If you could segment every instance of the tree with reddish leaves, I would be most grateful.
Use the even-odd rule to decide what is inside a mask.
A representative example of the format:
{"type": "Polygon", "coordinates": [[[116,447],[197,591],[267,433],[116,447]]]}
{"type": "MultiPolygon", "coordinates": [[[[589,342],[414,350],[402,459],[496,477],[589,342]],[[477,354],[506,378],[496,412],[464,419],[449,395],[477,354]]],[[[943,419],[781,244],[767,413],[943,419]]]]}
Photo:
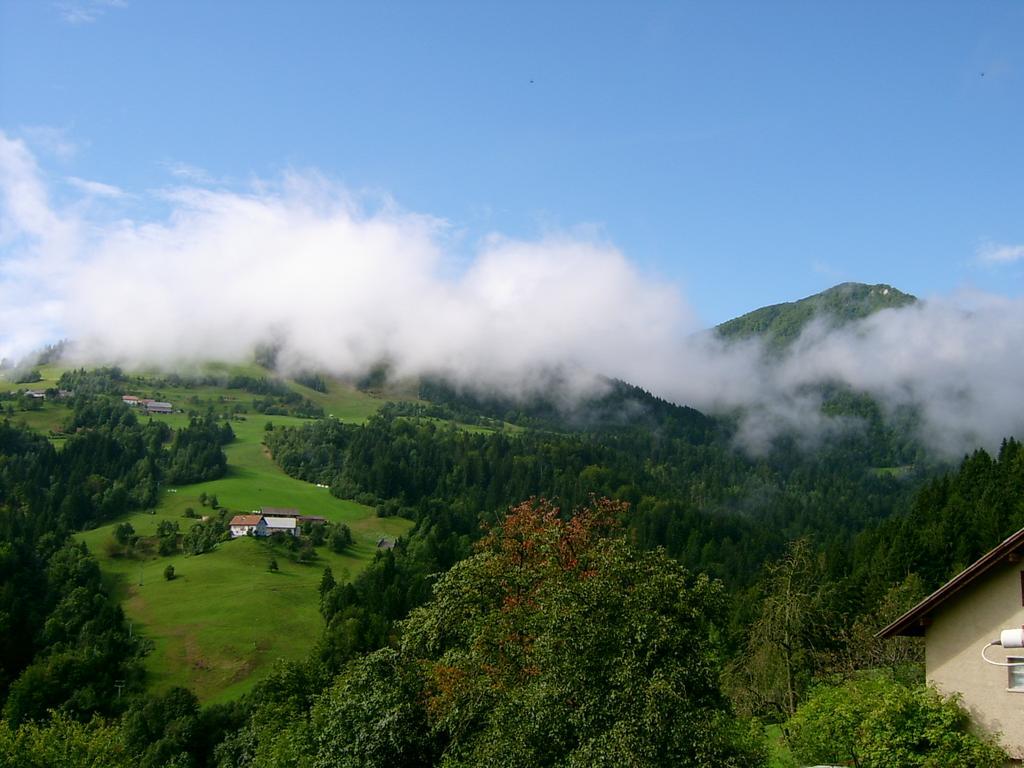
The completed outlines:
{"type": "Polygon", "coordinates": [[[494,765],[578,766],[754,766],[764,764],[762,744],[731,712],[720,690],[716,618],[721,612],[721,587],[703,576],[693,577],[661,551],[642,552],[616,533],[626,505],[602,498],[568,515],[545,499],[521,503],[479,543],[477,553],[438,578],[432,600],[403,622],[399,648],[380,651],[351,664],[314,711],[314,726],[320,725],[315,764],[348,765],[442,764],[447,766],[494,765]],[[375,679],[385,669],[388,679],[375,679]]]}

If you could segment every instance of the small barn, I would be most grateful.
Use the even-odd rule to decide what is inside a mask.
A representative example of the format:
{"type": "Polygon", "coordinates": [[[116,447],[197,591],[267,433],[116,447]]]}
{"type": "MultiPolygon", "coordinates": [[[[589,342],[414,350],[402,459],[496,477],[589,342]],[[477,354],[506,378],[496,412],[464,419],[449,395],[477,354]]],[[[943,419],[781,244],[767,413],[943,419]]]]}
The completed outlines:
{"type": "Polygon", "coordinates": [[[289,508],[261,507],[260,512],[263,516],[297,518],[301,517],[299,509],[289,508]]]}
{"type": "Polygon", "coordinates": [[[277,533],[284,533],[293,536],[299,535],[298,521],[296,517],[275,517],[264,515],[262,519],[265,525],[265,535],[271,535],[277,533]]]}

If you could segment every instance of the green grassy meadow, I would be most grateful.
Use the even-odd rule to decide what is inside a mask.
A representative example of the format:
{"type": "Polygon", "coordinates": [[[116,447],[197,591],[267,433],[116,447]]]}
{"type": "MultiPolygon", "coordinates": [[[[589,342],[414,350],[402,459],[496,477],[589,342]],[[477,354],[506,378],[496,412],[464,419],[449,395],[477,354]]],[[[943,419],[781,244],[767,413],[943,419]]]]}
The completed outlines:
{"type": "MultiPolygon", "coordinates": [[[[331,496],[326,489],[288,477],[275,464],[262,442],[265,423],[296,427],[310,420],[285,416],[267,416],[249,412],[231,421],[237,439],[225,447],[229,469],[222,479],[193,485],[162,488],[156,509],[140,511],[76,536],[96,555],[113,598],[121,604],[134,629],[155,645],[145,662],[152,690],[159,691],[177,685],[190,687],[204,702],[224,701],[241,695],[270,672],[277,659],[298,659],[307,656],[322,631],[318,587],[324,568],[329,565],[338,581],[352,578],[374,558],[380,537],[396,539],[412,527],[408,519],[375,517],[375,509],[331,496]],[[219,544],[215,551],[201,555],[161,557],[141,547],[129,557],[114,542],[115,525],[128,520],[141,538],[154,536],[160,520],[175,520],[184,534],[193,522],[183,515],[190,506],[198,516],[211,512],[198,501],[201,493],[216,495],[219,505],[237,514],[265,506],[291,508],[350,526],[355,544],[341,555],[322,547],[317,548],[318,559],[309,564],[296,563],[266,540],[244,537],[219,544]],[[176,578],[168,582],[162,574],[168,564],[175,566],[176,578]],[[267,565],[274,555],[280,570],[271,573],[267,565]]],[[[386,401],[334,382],[326,395],[294,384],[336,418],[361,424],[386,401]]],[[[252,396],[232,389],[163,387],[158,396],[185,410],[203,411],[210,406],[250,405],[252,396]]],[[[64,404],[46,402],[42,410],[18,412],[15,418],[39,430],[57,430],[70,413],[64,404]]],[[[152,416],[177,428],[189,423],[187,413],[152,416]]],[[[151,398],[159,394],[143,380],[125,390],[151,398]]]]}
{"type": "Polygon", "coordinates": [[[51,365],[35,366],[31,366],[32,370],[38,370],[43,380],[37,382],[22,384],[16,384],[7,379],[6,377],[0,376],[0,392],[4,392],[29,389],[44,389],[57,386],[57,381],[61,375],[68,368],[52,364],[51,365]]]}
{"type": "MultiPolygon", "coordinates": [[[[26,410],[19,398],[13,401],[0,403],[0,407],[10,405],[15,411],[12,421],[23,423],[32,429],[45,434],[55,433],[60,431],[69,414],[67,408],[60,404],[43,402],[38,410],[26,410]]],[[[56,388],[58,379],[65,369],[50,365],[36,367],[42,377],[41,381],[25,384],[15,384],[6,378],[0,376],[0,393],[16,392],[31,389],[39,389],[56,388]]]]}
{"type": "MultiPolygon", "coordinates": [[[[326,414],[350,423],[362,423],[390,400],[416,400],[414,390],[399,389],[371,394],[358,389],[348,382],[336,379],[328,379],[328,393],[318,392],[257,365],[227,365],[214,363],[202,366],[194,371],[198,375],[210,374],[228,376],[237,374],[278,379],[288,387],[323,408],[326,414]]],[[[167,386],[155,384],[164,374],[154,370],[125,371],[124,393],[169,401],[182,410],[229,407],[238,403],[248,410],[259,396],[240,390],[211,385],[190,387],[167,386]]],[[[58,379],[70,366],[60,364],[32,366],[43,377],[39,382],[16,384],[0,375],[0,393],[31,389],[56,388],[58,379]]]]}
{"type": "MultiPolygon", "coordinates": [[[[131,373],[124,389],[125,393],[171,402],[177,409],[203,411],[210,407],[219,410],[239,405],[250,412],[246,417],[252,419],[274,420],[282,417],[265,416],[252,412],[252,402],[260,397],[242,390],[215,386],[175,387],[154,385],[153,379],[160,374],[152,372],[131,373]]],[[[289,379],[280,379],[286,386],[324,409],[325,415],[350,423],[362,424],[393,397],[367,394],[346,382],[333,379],[329,381],[328,393],[321,393],[289,379]]],[[[276,378],[276,374],[258,366],[222,368],[218,366],[212,366],[200,372],[229,375],[237,373],[258,377],[276,378]]]]}
{"type": "MultiPolygon", "coordinates": [[[[330,496],[327,489],[290,478],[277,467],[261,443],[264,420],[232,422],[237,439],[227,446],[228,472],[224,478],[199,484],[161,489],[161,501],[155,510],[139,512],[77,536],[97,557],[114,598],[121,603],[134,628],[155,644],[145,663],[154,691],[181,684],[194,690],[202,701],[221,701],[241,695],[270,671],[276,659],[299,659],[308,654],[323,628],[318,609],[318,586],[325,566],[330,566],[339,581],[354,576],[374,557],[379,537],[398,538],[412,526],[409,520],[376,517],[374,509],[330,496]],[[298,564],[277,553],[278,573],[267,569],[273,553],[269,541],[244,537],[219,544],[217,549],[204,555],[160,557],[154,554],[126,558],[114,544],[113,531],[118,523],[128,520],[140,537],[154,536],[160,520],[176,520],[184,533],[192,523],[183,513],[191,506],[199,516],[210,511],[198,501],[200,493],[215,494],[221,507],[244,513],[262,506],[288,507],[349,525],[356,543],[340,556],[323,547],[317,549],[319,558],[311,564],[298,564]],[[176,579],[167,582],[162,574],[168,563],[175,567],[176,579]]],[[[186,422],[184,414],[158,416],[177,428],[186,422]]],[[[275,423],[291,425],[305,420],[275,416],[275,423]]]]}
{"type": "Polygon", "coordinates": [[[59,433],[70,414],[69,410],[63,406],[44,403],[39,410],[16,411],[12,421],[22,423],[34,430],[48,435],[52,433],[59,433]]]}

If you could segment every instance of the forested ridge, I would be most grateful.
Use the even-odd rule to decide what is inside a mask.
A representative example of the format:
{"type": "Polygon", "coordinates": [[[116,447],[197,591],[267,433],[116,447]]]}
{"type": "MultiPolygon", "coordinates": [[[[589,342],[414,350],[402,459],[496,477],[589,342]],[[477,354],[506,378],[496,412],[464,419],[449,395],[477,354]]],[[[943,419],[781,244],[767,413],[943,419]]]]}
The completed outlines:
{"type": "MultiPolygon", "coordinates": [[[[733,422],[669,404],[619,381],[568,409],[541,397],[524,401],[457,391],[442,382],[425,382],[420,401],[390,403],[360,426],[322,418],[301,427],[266,427],[265,444],[286,473],[416,523],[411,531],[349,582],[325,572],[319,596],[324,632],[307,661],[287,664],[237,703],[204,708],[186,689],[150,696],[140,662],[148,647],[105,593],[95,561],[70,533],[155,504],[160,482],[189,483],[224,472],[231,426],[213,411],[176,431],[154,420],[143,424],[118,398],[117,371],[75,372],[67,383],[76,388],[62,447],[8,421],[0,425],[0,617],[3,627],[1,754],[21,765],[45,764],[56,743],[78,755],[103,754],[110,765],[241,766],[300,765],[621,765],[759,765],[768,759],[760,722],[784,723],[796,751],[808,760],[839,760],[811,736],[829,716],[828,690],[845,691],[873,718],[870,698],[879,691],[926,720],[948,705],[919,693],[920,649],[912,642],[880,643],[872,632],[1024,523],[1024,450],[1009,438],[995,457],[976,450],[954,471],[940,464],[866,403],[837,390],[833,400],[862,413],[866,427],[807,448],[784,437],[760,457],[737,449],[733,422]]],[[[223,513],[191,531],[184,542],[225,535],[223,513]]],[[[974,765],[998,759],[971,741],[974,765]]]]}

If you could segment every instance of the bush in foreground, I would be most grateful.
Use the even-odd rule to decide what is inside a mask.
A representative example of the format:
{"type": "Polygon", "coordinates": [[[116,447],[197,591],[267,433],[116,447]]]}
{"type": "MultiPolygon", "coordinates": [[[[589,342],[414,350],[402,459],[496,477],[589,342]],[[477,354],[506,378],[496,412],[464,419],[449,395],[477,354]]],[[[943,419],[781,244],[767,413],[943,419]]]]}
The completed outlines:
{"type": "Polygon", "coordinates": [[[851,680],[839,685],[819,687],[799,708],[788,724],[789,740],[794,755],[801,761],[853,765],[859,768],[999,768],[1006,764],[1007,757],[994,743],[969,731],[969,717],[955,698],[944,698],[932,688],[925,686],[907,687],[880,674],[851,680]]]}

